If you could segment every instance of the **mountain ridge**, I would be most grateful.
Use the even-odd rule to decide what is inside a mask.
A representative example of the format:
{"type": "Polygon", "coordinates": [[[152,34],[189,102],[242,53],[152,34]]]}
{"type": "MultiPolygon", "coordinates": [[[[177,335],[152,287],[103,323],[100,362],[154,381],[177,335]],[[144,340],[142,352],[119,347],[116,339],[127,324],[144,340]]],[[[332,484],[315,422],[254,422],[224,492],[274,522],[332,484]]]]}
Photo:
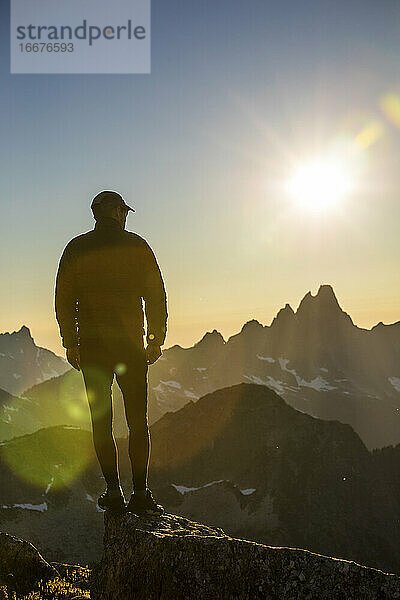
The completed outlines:
{"type": "MultiPolygon", "coordinates": [[[[214,390],[245,381],[264,385],[276,391],[297,409],[317,417],[336,419],[351,425],[370,448],[382,447],[400,440],[400,321],[388,325],[378,324],[369,330],[358,327],[340,306],[332,286],[328,284],[321,284],[315,296],[307,292],[295,312],[288,302],[277,314],[270,325],[262,325],[257,319],[251,319],[244,324],[239,332],[225,340],[217,329],[207,332],[192,346],[185,348],[177,344],[163,350],[162,356],[149,370],[149,422],[153,423],[168,411],[178,410],[186,403],[214,390]]],[[[23,391],[23,395],[32,402],[39,421],[41,412],[43,424],[51,424],[52,407],[56,401],[61,408],[54,423],[71,422],[68,411],[75,410],[72,422],[90,429],[89,417],[81,374],[68,367],[64,374],[49,378],[43,383],[36,383],[23,391]]],[[[114,384],[114,397],[117,405],[116,422],[119,435],[126,434],[120,389],[114,384]]],[[[15,412],[7,412],[7,418],[17,418],[15,412]]],[[[0,362],[0,388],[2,379],[0,362]]]]}

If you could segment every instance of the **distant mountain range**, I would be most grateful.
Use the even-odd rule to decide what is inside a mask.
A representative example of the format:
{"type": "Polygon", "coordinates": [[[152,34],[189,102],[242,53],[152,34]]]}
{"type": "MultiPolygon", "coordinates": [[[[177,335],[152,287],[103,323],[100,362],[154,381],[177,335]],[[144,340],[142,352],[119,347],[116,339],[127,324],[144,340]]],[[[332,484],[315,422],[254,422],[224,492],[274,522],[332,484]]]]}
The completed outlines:
{"type": "Polygon", "coordinates": [[[20,330],[9,334],[9,332],[0,334],[0,387],[11,394],[18,396],[26,389],[36,384],[44,381],[52,377],[57,377],[71,368],[66,361],[49,350],[36,346],[31,334],[29,328],[24,325],[20,330]]]}
{"type": "MultiPolygon", "coordinates": [[[[228,534],[272,545],[304,548],[326,555],[351,560],[389,572],[400,572],[398,549],[400,542],[400,445],[370,452],[349,425],[315,418],[294,409],[272,390],[263,385],[241,383],[206,395],[196,402],[191,401],[178,411],[166,414],[151,426],[152,447],[149,484],[168,512],[178,514],[224,529],[228,534]]],[[[100,555],[102,543],[102,517],[96,506],[97,495],[104,489],[90,434],[77,428],[64,426],[46,429],[0,444],[0,481],[8,483],[0,489],[0,509],[1,529],[34,542],[42,549],[48,559],[92,564],[100,555]]],[[[130,477],[126,439],[119,439],[120,467],[126,492],[130,493],[130,477]]]]}
{"type": "Polygon", "coordinates": [[[49,411],[43,403],[38,404],[23,395],[24,390],[34,385],[59,376],[71,370],[70,366],[67,361],[47,349],[36,346],[29,329],[25,325],[17,332],[0,334],[0,440],[10,439],[15,436],[34,431],[43,426],[53,424],[52,418],[57,411],[53,405],[49,411]]]}
{"type": "MultiPolygon", "coordinates": [[[[274,390],[296,409],[316,417],[337,420],[351,425],[369,449],[400,443],[400,321],[389,325],[379,324],[369,330],[357,327],[347,313],[342,310],[330,285],[321,285],[315,297],[309,291],[302,300],[296,312],[288,304],[278,312],[270,326],[264,326],[255,320],[248,321],[239,333],[225,340],[217,330],[206,333],[202,339],[192,347],[186,348],[176,345],[163,351],[163,356],[149,369],[149,419],[152,424],[166,413],[180,409],[187,403],[215,390],[242,382],[251,382],[264,385],[274,390]]],[[[3,411],[3,427],[0,432],[4,439],[12,437],[13,423],[26,432],[33,431],[38,423],[42,425],[73,424],[90,429],[89,413],[81,374],[71,369],[66,372],[25,390],[22,396],[33,405],[29,409],[33,422],[26,422],[26,411],[3,411]],[[3,435],[3,430],[8,427],[9,436],[3,435]]],[[[114,395],[116,403],[115,424],[117,435],[124,436],[127,432],[119,387],[114,383],[114,395]]],[[[0,387],[10,390],[4,383],[0,371],[0,387]]],[[[56,368],[64,368],[64,362],[56,368]]]]}
{"type": "Polygon", "coordinates": [[[292,406],[311,415],[327,419],[335,419],[351,425],[370,449],[400,442],[400,321],[391,325],[378,324],[370,330],[357,327],[347,313],[342,310],[330,285],[321,285],[315,297],[308,291],[295,313],[288,303],[277,315],[270,326],[264,326],[254,319],[246,323],[239,334],[230,337],[226,343],[218,331],[209,332],[193,347],[184,349],[177,345],[166,350],[151,370],[152,419],[156,419],[167,411],[176,410],[186,403],[214,390],[241,382],[251,382],[265,385],[276,391],[292,406]]]}

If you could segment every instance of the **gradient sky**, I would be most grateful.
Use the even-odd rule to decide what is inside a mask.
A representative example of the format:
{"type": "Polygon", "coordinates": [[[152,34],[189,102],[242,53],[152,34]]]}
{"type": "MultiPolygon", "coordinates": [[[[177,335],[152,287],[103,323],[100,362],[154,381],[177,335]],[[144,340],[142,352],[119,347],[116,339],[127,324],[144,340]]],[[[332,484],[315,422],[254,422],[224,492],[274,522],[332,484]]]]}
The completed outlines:
{"type": "Polygon", "coordinates": [[[128,217],[127,228],[145,237],[155,251],[166,282],[170,318],[166,344],[193,345],[207,330],[218,329],[227,339],[252,317],[267,325],[287,301],[295,310],[308,289],[315,293],[321,283],[331,283],[342,307],[359,326],[369,328],[381,321],[388,323],[400,320],[400,202],[400,101],[400,6],[398,2],[369,0],[267,2],[263,0],[169,0],[152,0],[152,71],[151,75],[9,75],[9,7],[1,2],[0,119],[1,218],[0,222],[1,258],[0,332],[18,330],[24,323],[30,328],[36,343],[62,354],[53,301],[56,270],[62,250],[71,238],[94,227],[90,201],[100,189],[117,189],[137,211],[128,217]],[[327,212],[312,214],[294,203],[283,190],[295,164],[325,153],[332,145],[347,149],[369,131],[377,132],[359,153],[361,166],[354,192],[327,212]]]}

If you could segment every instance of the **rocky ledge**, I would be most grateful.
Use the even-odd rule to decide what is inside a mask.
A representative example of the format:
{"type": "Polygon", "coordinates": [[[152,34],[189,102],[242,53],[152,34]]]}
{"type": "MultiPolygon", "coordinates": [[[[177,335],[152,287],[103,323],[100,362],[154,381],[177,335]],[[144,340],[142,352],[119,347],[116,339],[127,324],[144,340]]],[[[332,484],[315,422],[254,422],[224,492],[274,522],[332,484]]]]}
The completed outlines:
{"type": "Polygon", "coordinates": [[[15,591],[19,594],[25,594],[32,590],[39,580],[47,581],[58,576],[59,574],[55,567],[48,563],[31,543],[0,531],[0,586],[6,586],[9,591],[15,591]]]}
{"type": "Polygon", "coordinates": [[[186,599],[257,600],[298,600],[344,600],[377,600],[400,600],[400,577],[350,561],[323,556],[303,549],[269,546],[227,536],[222,529],[208,527],[179,516],[166,514],[158,518],[145,518],[129,513],[119,515],[105,512],[104,549],[102,559],[93,570],[90,583],[92,600],[182,600],[186,599]]]}

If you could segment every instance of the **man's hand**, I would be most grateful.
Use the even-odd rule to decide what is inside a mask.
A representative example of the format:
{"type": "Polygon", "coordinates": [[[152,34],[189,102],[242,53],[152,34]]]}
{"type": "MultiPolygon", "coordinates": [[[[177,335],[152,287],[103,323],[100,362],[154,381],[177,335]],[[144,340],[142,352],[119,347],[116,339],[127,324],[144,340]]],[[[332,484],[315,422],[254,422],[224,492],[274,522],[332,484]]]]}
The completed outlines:
{"type": "Polygon", "coordinates": [[[160,346],[152,343],[151,343],[147,345],[145,352],[146,352],[147,364],[153,364],[160,357],[162,353],[161,348],[160,346]]]}
{"type": "Polygon", "coordinates": [[[66,353],[67,360],[70,365],[77,370],[80,371],[80,353],[79,346],[77,346],[73,347],[67,348],[66,353]]]}

